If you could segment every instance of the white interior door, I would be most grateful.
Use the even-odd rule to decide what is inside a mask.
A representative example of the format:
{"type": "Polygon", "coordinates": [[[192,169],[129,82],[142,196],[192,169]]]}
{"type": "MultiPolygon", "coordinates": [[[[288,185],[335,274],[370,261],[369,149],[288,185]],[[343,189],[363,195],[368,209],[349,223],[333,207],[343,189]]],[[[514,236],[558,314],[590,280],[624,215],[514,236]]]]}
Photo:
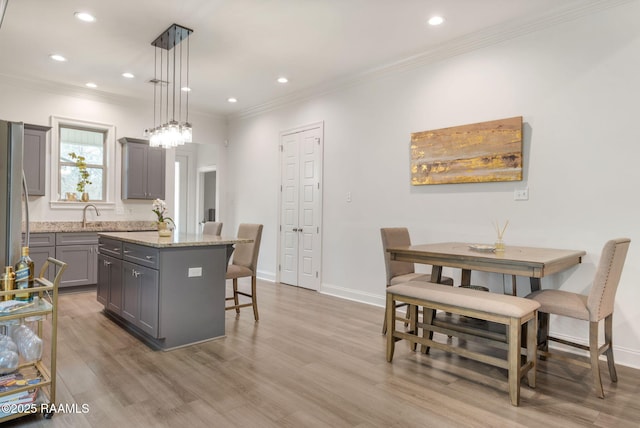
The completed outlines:
{"type": "Polygon", "coordinates": [[[307,129],[281,135],[281,203],[279,280],[283,283],[316,290],[320,287],[321,252],[322,176],[322,127],[318,125],[307,129]]]}

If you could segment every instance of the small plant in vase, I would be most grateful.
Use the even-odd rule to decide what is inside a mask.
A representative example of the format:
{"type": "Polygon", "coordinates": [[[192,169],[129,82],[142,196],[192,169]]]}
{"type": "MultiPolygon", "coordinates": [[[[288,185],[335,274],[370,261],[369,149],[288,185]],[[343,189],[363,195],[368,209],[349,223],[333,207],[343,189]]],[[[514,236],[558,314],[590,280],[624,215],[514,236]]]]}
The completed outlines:
{"type": "Polygon", "coordinates": [[[155,199],[153,203],[153,207],[152,211],[157,215],[158,232],[159,236],[164,237],[171,236],[171,231],[169,228],[169,223],[175,225],[174,220],[166,215],[167,210],[165,201],[159,199],[155,199]]]}
{"type": "Polygon", "coordinates": [[[69,153],[69,157],[74,160],[79,171],[80,179],[76,185],[76,189],[81,195],[82,201],[89,201],[89,196],[86,190],[86,186],[93,184],[89,179],[90,174],[87,170],[87,165],[86,160],[84,156],[78,155],[74,152],[69,153]]]}

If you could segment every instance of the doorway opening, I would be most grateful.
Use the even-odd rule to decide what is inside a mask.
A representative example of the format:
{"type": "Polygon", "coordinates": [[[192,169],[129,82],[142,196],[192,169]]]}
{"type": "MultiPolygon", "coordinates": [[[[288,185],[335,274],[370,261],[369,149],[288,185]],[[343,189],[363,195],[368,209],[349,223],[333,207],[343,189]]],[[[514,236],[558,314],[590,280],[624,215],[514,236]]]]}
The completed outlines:
{"type": "Polygon", "coordinates": [[[219,180],[217,168],[214,164],[213,166],[202,167],[198,169],[198,187],[199,191],[198,198],[198,220],[200,224],[200,231],[204,223],[208,221],[220,221],[219,200],[218,186],[219,180]]]}

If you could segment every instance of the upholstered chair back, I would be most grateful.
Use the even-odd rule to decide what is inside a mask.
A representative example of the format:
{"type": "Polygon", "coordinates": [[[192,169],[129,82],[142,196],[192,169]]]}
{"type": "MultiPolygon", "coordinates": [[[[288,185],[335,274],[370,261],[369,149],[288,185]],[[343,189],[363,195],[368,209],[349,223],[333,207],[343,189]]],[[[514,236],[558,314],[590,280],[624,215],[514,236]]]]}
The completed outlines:
{"type": "Polygon", "coordinates": [[[236,244],[233,256],[232,264],[242,266],[248,268],[255,275],[257,267],[258,256],[263,226],[262,224],[240,224],[238,230],[238,238],[252,239],[253,243],[242,243],[236,244]]]}
{"type": "Polygon", "coordinates": [[[394,228],[381,228],[381,233],[387,279],[387,286],[391,284],[391,279],[400,275],[415,273],[415,267],[413,263],[396,261],[390,259],[390,254],[385,250],[392,247],[412,245],[411,244],[410,236],[407,228],[401,227],[394,228]]]}
{"type": "Polygon", "coordinates": [[[630,243],[630,239],[626,238],[621,238],[608,241],[605,245],[602,252],[595,276],[594,281],[587,300],[587,308],[589,311],[590,321],[594,322],[602,319],[613,313],[615,296],[630,243]]]}
{"type": "Polygon", "coordinates": [[[203,234],[207,235],[211,235],[220,236],[223,224],[222,222],[215,222],[209,221],[204,223],[203,230],[203,234]]]}

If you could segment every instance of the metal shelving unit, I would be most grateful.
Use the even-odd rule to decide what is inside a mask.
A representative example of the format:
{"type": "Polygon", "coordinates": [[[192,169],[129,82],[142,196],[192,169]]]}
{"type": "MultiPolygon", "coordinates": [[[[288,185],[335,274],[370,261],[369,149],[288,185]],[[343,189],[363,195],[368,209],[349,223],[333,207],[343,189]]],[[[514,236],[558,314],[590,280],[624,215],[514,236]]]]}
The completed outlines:
{"type": "MultiPolygon", "coordinates": [[[[61,278],[67,264],[56,259],[49,257],[41,269],[39,277],[34,280],[36,286],[28,290],[32,295],[38,295],[37,303],[33,302],[29,305],[8,313],[0,311],[0,323],[15,320],[36,319],[37,329],[36,333],[43,341],[43,351],[45,346],[43,333],[44,329],[44,319],[51,314],[50,333],[50,352],[48,365],[43,361],[42,356],[38,361],[26,362],[21,357],[21,361],[16,372],[25,375],[32,380],[38,379],[37,383],[25,384],[0,393],[0,403],[4,397],[23,392],[36,390],[37,394],[34,406],[30,404],[17,405],[13,406],[16,410],[26,410],[22,412],[9,413],[0,418],[0,423],[38,412],[43,408],[48,409],[55,405],[56,383],[57,320],[58,300],[58,289],[61,278]],[[57,271],[53,282],[49,281],[45,276],[50,264],[55,265],[57,271]],[[41,406],[45,403],[49,406],[41,406]]],[[[11,290],[9,291],[0,291],[0,296],[12,296],[24,290],[11,290]]],[[[42,413],[44,417],[48,419],[54,414],[50,411],[42,413]]]]}

